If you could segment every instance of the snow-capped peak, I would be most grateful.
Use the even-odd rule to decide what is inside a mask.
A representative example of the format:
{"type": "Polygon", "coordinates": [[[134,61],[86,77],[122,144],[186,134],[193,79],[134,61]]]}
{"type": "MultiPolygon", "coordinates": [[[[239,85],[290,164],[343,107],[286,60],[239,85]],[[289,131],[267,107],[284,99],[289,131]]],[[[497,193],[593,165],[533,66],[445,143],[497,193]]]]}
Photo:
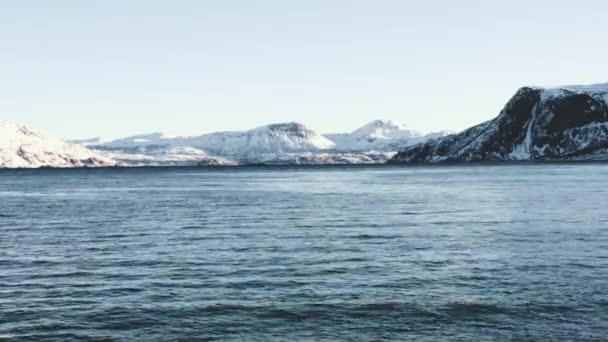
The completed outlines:
{"type": "Polygon", "coordinates": [[[286,123],[282,123],[272,124],[264,126],[257,128],[257,130],[268,130],[273,132],[282,133],[293,134],[314,135],[315,132],[311,130],[304,125],[300,123],[294,122],[290,122],[286,123]]]}
{"type": "Polygon", "coordinates": [[[101,143],[93,148],[118,160],[128,160],[129,155],[133,155],[132,160],[141,160],[183,161],[189,158],[193,160],[199,158],[202,152],[209,156],[253,160],[262,160],[269,155],[277,156],[310,153],[395,152],[407,146],[446,134],[440,133],[424,135],[401,124],[388,120],[375,120],[351,133],[322,135],[300,123],[292,122],[271,124],[240,132],[220,132],[188,137],[170,137],[162,133],[143,134],[101,143]],[[179,154],[174,149],[180,147],[179,154]]]}
{"type": "Polygon", "coordinates": [[[400,129],[406,129],[408,128],[404,125],[396,122],[392,120],[374,120],[360,128],[357,130],[370,129],[389,129],[393,130],[400,129]]]}
{"type": "Polygon", "coordinates": [[[196,146],[216,155],[231,156],[238,156],[265,153],[316,151],[333,149],[335,144],[327,138],[299,123],[291,122],[267,125],[243,132],[223,132],[213,133],[191,138],[188,143],[193,146],[196,146]]]}
{"type": "Polygon", "coordinates": [[[255,155],[259,154],[276,153],[313,152],[319,151],[330,150],[336,147],[334,143],[318,133],[297,122],[290,122],[267,125],[240,132],[220,132],[188,137],[172,137],[162,133],[143,134],[115,140],[99,144],[96,148],[102,150],[111,150],[115,152],[158,154],[163,150],[179,147],[186,148],[190,147],[215,156],[238,157],[255,155]]]}
{"type": "Polygon", "coordinates": [[[346,151],[395,151],[403,148],[406,146],[424,141],[433,136],[425,135],[402,124],[389,120],[375,120],[350,133],[344,134],[327,134],[326,137],[335,142],[337,150],[346,151]]]}
{"type": "Polygon", "coordinates": [[[404,125],[390,120],[376,120],[352,132],[351,134],[356,137],[375,139],[409,138],[418,137],[422,135],[421,133],[410,129],[404,125]]]}

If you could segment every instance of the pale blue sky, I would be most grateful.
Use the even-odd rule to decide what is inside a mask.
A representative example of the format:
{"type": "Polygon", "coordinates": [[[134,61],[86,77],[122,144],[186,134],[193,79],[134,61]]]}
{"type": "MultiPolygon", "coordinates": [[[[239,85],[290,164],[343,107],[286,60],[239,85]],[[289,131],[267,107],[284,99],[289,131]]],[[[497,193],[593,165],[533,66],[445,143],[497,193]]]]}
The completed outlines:
{"type": "Polygon", "coordinates": [[[274,122],[299,121],[320,132],[349,131],[374,119],[391,119],[422,130],[461,129],[495,116],[515,90],[522,85],[551,85],[608,82],[608,1],[600,0],[473,1],[433,0],[418,1],[396,0],[163,0],[0,0],[0,119],[24,123],[64,138],[101,136],[114,137],[160,130],[176,134],[197,134],[220,130],[241,130],[274,122]]]}

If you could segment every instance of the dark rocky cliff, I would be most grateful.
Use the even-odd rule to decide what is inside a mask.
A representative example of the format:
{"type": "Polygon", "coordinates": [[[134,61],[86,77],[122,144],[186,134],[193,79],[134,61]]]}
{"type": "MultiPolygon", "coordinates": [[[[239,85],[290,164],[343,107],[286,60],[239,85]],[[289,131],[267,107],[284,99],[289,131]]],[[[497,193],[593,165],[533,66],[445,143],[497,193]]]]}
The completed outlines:
{"type": "Polygon", "coordinates": [[[470,128],[460,133],[433,140],[404,149],[391,159],[391,163],[493,161],[508,160],[583,160],[608,159],[608,84],[583,87],[568,87],[556,89],[549,89],[525,87],[518,90],[498,116],[492,120],[470,128]]]}

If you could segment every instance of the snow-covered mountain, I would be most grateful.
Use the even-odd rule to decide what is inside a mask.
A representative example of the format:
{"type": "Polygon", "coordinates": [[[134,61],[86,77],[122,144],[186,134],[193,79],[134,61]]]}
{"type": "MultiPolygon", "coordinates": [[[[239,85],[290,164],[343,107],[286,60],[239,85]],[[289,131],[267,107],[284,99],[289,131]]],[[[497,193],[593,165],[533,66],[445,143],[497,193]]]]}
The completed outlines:
{"type": "Polygon", "coordinates": [[[92,151],[85,147],[78,145],[66,143],[60,140],[48,137],[37,131],[25,126],[18,125],[4,121],[0,121],[0,168],[25,168],[48,167],[71,167],[94,166],[110,166],[116,164],[110,158],[104,157],[92,151]]]}
{"type": "Polygon", "coordinates": [[[515,95],[496,118],[468,129],[461,133],[433,140],[407,148],[395,155],[391,162],[409,163],[414,162],[423,162],[509,160],[608,160],[608,83],[586,86],[566,86],[548,89],[536,87],[526,87],[519,89],[515,95]]]}
{"type": "Polygon", "coordinates": [[[400,150],[390,161],[397,163],[422,162],[508,160],[585,160],[608,159],[608,83],[585,86],[565,86],[554,88],[524,87],[517,92],[497,117],[457,134],[442,132],[423,134],[391,121],[374,121],[350,133],[322,135],[297,122],[268,125],[242,132],[220,132],[191,137],[173,137],[160,133],[144,134],[105,142],[98,138],[78,141],[79,146],[46,137],[26,127],[0,122],[0,167],[13,167],[113,165],[115,160],[126,165],[229,165],[259,163],[272,164],[329,164],[382,163],[400,150]]]}
{"type": "Polygon", "coordinates": [[[264,126],[242,132],[220,132],[191,137],[172,137],[161,133],[143,134],[101,143],[96,146],[103,146],[109,148],[138,148],[150,146],[188,146],[203,150],[211,154],[226,156],[240,156],[252,154],[290,152],[317,151],[333,149],[334,143],[300,123],[284,123],[264,126]]]}
{"type": "Polygon", "coordinates": [[[397,151],[411,145],[426,141],[427,139],[448,135],[446,131],[428,134],[424,134],[393,121],[375,120],[351,133],[331,134],[326,134],[325,137],[334,142],[336,146],[335,149],[339,151],[397,151]]]}
{"type": "Polygon", "coordinates": [[[336,146],[333,142],[301,124],[297,123],[282,123],[269,125],[242,132],[220,132],[190,137],[172,137],[161,133],[143,134],[104,142],[99,139],[80,140],[100,153],[130,165],[195,165],[200,164],[225,165],[261,163],[268,163],[275,160],[281,164],[286,160],[296,160],[294,154],[323,152],[331,150],[336,146]]]}
{"type": "Polygon", "coordinates": [[[290,153],[332,150],[336,146],[333,142],[314,131],[299,123],[291,122],[293,123],[272,124],[243,132],[223,132],[207,134],[189,139],[179,139],[181,144],[187,144],[204,150],[214,155],[227,156],[244,156],[257,155],[267,153],[290,153]]]}
{"type": "Polygon", "coordinates": [[[78,141],[109,157],[130,165],[193,165],[213,159],[213,163],[228,164],[335,164],[380,163],[387,161],[399,149],[435,136],[444,136],[443,132],[430,135],[424,135],[394,122],[376,120],[351,133],[322,135],[298,123],[285,123],[268,125],[242,132],[220,132],[191,137],[178,137],[168,136],[162,133],[142,134],[104,142],[98,138],[78,141]]]}
{"type": "Polygon", "coordinates": [[[401,148],[437,136],[444,136],[444,132],[424,135],[394,122],[376,120],[351,133],[322,135],[296,122],[267,125],[243,132],[221,132],[189,137],[174,137],[161,133],[143,134],[107,141],[98,138],[74,141],[89,147],[102,154],[128,165],[195,165],[199,164],[222,165],[245,164],[337,164],[382,163],[386,161],[401,148]]]}

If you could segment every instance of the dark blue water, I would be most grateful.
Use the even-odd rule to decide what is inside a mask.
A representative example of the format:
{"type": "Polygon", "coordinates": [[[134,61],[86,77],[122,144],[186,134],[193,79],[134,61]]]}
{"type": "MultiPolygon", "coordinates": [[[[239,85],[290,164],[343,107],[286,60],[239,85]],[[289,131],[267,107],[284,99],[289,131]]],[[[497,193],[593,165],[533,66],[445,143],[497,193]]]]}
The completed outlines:
{"type": "Polygon", "coordinates": [[[343,168],[141,169],[0,171],[0,339],[17,340],[247,340],[415,340],[419,341],[568,340],[607,340],[608,329],[608,164],[580,164],[572,165],[534,165],[343,168]]]}

